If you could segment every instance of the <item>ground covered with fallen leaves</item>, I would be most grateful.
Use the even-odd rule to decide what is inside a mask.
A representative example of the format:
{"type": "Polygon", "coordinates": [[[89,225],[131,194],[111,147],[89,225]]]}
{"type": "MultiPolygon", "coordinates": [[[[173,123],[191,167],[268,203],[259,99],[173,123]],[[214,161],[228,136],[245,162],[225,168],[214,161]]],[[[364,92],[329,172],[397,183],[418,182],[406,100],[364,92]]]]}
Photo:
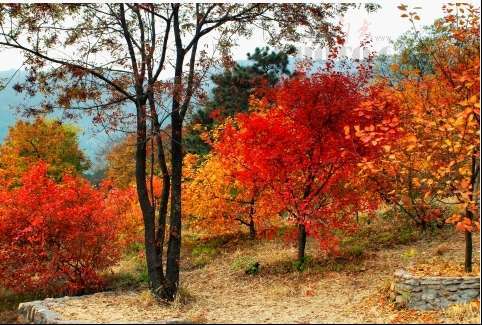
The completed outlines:
{"type": "MultiPolygon", "coordinates": [[[[419,240],[388,248],[355,250],[355,254],[335,259],[318,254],[315,243],[310,242],[308,254],[312,257],[301,272],[294,265],[295,248],[287,245],[282,240],[234,241],[220,244],[204,263],[189,263],[189,258],[185,258],[181,279],[182,287],[176,301],[169,305],[157,302],[145,287],[102,293],[69,300],[61,304],[53,304],[49,307],[68,320],[81,320],[93,322],[135,322],[180,319],[205,323],[479,323],[480,305],[478,301],[463,305],[457,305],[442,311],[416,311],[396,308],[389,300],[389,291],[394,271],[399,268],[416,269],[416,265],[438,265],[442,267],[446,261],[463,264],[463,236],[449,232],[444,232],[434,237],[426,236],[419,240]],[[254,261],[260,262],[259,272],[253,275],[246,274],[246,270],[254,261]]],[[[474,238],[474,275],[478,272],[480,245],[479,238],[474,238]]]]}

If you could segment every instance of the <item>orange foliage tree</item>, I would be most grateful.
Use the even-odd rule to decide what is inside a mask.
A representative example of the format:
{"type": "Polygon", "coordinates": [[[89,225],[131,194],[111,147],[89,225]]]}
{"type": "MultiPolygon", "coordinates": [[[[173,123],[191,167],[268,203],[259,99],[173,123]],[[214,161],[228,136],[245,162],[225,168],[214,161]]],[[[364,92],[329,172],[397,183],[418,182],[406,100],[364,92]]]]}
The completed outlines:
{"type": "Polygon", "coordinates": [[[134,185],[129,186],[125,188],[114,187],[109,179],[101,183],[101,190],[105,196],[105,203],[107,214],[116,216],[117,222],[116,234],[121,248],[125,251],[136,249],[142,246],[144,240],[142,214],[139,207],[136,195],[136,189],[134,185]]]}
{"type": "Polygon", "coordinates": [[[0,178],[10,181],[15,181],[32,165],[42,160],[49,163],[49,174],[55,177],[59,178],[64,171],[76,172],[80,173],[88,169],[89,163],[78,145],[77,132],[74,127],[68,125],[64,125],[56,121],[48,121],[37,117],[33,122],[23,121],[18,121],[14,126],[10,128],[7,136],[0,148],[0,178]]]}
{"type": "Polygon", "coordinates": [[[230,233],[239,231],[239,224],[248,228],[251,239],[255,238],[258,231],[270,228],[276,217],[276,212],[271,209],[265,209],[266,193],[260,187],[244,185],[233,176],[233,166],[225,159],[214,153],[206,155],[200,165],[196,167],[198,156],[189,154],[184,158],[185,166],[183,203],[191,225],[194,229],[211,234],[230,233]]]}
{"type": "MultiPolygon", "coordinates": [[[[396,63],[391,68],[405,76],[398,83],[391,85],[383,81],[378,84],[379,93],[366,103],[368,109],[380,108],[389,104],[399,109],[400,130],[403,135],[395,139],[376,163],[371,162],[362,166],[362,173],[370,177],[376,189],[385,199],[398,206],[421,223],[444,218],[441,210],[434,205],[438,203],[444,206],[455,203],[461,211],[447,219],[447,223],[454,223],[458,230],[465,232],[466,242],[465,270],[470,272],[472,262],[472,231],[479,229],[478,212],[476,201],[478,194],[478,181],[480,170],[479,148],[480,144],[480,38],[479,11],[472,5],[444,5],[445,17],[437,21],[434,26],[438,36],[429,43],[421,39],[419,48],[432,60],[433,72],[423,75],[416,69],[398,71],[399,67],[396,63]]],[[[402,17],[406,17],[414,24],[419,17],[416,11],[410,11],[407,6],[401,5],[402,17]]],[[[358,137],[376,138],[378,134],[372,130],[366,130],[359,133],[358,137]]]]}
{"type": "Polygon", "coordinates": [[[21,178],[19,186],[12,188],[0,187],[0,285],[17,293],[30,292],[40,292],[48,294],[76,294],[101,287],[102,280],[98,272],[112,265],[117,261],[118,251],[116,236],[116,217],[105,209],[103,194],[94,189],[83,179],[70,175],[63,175],[61,181],[56,182],[47,175],[48,167],[46,163],[40,162],[29,169],[21,178]]]}

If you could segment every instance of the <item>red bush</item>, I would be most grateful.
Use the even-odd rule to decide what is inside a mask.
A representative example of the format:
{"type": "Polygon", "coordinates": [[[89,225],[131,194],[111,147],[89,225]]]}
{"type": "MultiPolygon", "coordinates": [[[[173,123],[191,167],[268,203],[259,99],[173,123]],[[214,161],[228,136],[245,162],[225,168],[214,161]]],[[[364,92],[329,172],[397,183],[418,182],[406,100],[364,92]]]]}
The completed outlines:
{"type": "Polygon", "coordinates": [[[47,164],[39,163],[26,172],[23,176],[19,187],[9,189],[0,187],[0,285],[17,293],[28,292],[66,294],[76,294],[102,287],[102,281],[98,272],[114,264],[119,256],[116,241],[116,224],[114,216],[105,209],[103,195],[94,189],[83,179],[68,175],[64,175],[61,182],[56,182],[47,176],[47,164]]]}

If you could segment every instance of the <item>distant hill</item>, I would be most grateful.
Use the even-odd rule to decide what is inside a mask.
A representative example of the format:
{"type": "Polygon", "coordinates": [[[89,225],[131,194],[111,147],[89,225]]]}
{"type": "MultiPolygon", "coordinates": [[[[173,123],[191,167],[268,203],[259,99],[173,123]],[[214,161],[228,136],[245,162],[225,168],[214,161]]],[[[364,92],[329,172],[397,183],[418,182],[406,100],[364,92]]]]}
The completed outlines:
{"type": "MultiPolygon", "coordinates": [[[[16,123],[15,121],[23,118],[21,114],[17,113],[16,108],[23,105],[34,105],[42,101],[42,96],[26,97],[11,88],[15,84],[25,79],[25,72],[19,71],[10,82],[6,88],[0,91],[0,144],[7,134],[9,127],[16,123]]],[[[87,116],[83,116],[77,121],[64,121],[75,125],[80,129],[79,140],[80,147],[87,155],[94,165],[102,162],[98,161],[98,154],[103,147],[108,143],[110,137],[115,137],[115,134],[108,136],[101,130],[92,125],[91,117],[87,116]]],[[[5,71],[0,71],[0,80],[6,82],[15,72],[15,70],[9,70],[5,71]]],[[[57,113],[51,114],[50,117],[54,118],[61,115],[57,113]]]]}

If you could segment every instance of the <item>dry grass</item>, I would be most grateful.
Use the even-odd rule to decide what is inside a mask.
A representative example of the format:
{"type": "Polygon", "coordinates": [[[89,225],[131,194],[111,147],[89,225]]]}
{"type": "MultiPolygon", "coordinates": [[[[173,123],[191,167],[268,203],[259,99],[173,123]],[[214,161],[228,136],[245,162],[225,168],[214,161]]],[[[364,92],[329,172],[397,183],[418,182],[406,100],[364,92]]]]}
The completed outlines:
{"type": "MultiPolygon", "coordinates": [[[[330,259],[318,251],[316,243],[309,242],[307,254],[310,258],[300,273],[293,264],[296,248],[278,240],[266,241],[220,240],[214,242],[202,242],[199,252],[217,251],[210,258],[209,263],[199,267],[188,262],[193,257],[191,248],[183,252],[183,270],[181,274],[182,287],[175,302],[168,305],[157,302],[146,289],[99,294],[87,298],[68,301],[64,306],[51,306],[66,318],[101,322],[156,321],[175,318],[188,319],[196,322],[223,323],[383,323],[391,322],[410,323],[439,323],[465,316],[464,321],[472,322],[474,318],[455,311],[437,312],[421,312],[409,310],[398,310],[387,301],[393,270],[425,261],[431,258],[440,258],[463,262],[463,237],[451,234],[438,236],[436,240],[421,240],[409,245],[398,245],[374,251],[363,245],[361,256],[345,256],[339,259],[330,259]],[[259,271],[253,275],[246,274],[245,270],[256,262],[260,264],[259,271]],[[446,245],[443,255],[437,255],[441,244],[446,245]]],[[[474,257],[480,253],[478,237],[474,242],[474,257]]],[[[392,242],[393,238],[385,237],[380,239],[392,242]]]]}
{"type": "Polygon", "coordinates": [[[460,261],[448,260],[442,260],[439,258],[433,258],[421,264],[416,264],[409,268],[410,272],[415,275],[420,276],[480,276],[480,267],[478,257],[474,257],[474,263],[472,268],[472,272],[468,273],[464,271],[464,265],[461,264],[460,261]]]}
{"type": "Polygon", "coordinates": [[[449,307],[443,312],[445,317],[452,323],[480,323],[480,300],[476,300],[478,301],[473,301],[469,303],[464,304],[460,304],[454,305],[449,307]]]}

